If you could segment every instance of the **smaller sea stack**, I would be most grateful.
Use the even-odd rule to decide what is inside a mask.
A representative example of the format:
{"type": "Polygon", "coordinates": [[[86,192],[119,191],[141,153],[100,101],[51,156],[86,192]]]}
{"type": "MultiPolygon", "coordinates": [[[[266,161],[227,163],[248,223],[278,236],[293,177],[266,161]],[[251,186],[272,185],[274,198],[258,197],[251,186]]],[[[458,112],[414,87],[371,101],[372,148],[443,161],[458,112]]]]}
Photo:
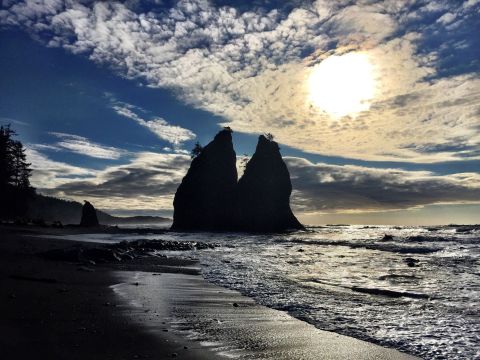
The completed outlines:
{"type": "Polygon", "coordinates": [[[86,201],[85,202],[82,209],[82,215],[81,219],[80,226],[85,227],[91,227],[98,226],[99,224],[96,212],[96,210],[90,202],[86,201]]]}
{"type": "Polygon", "coordinates": [[[297,220],[292,211],[289,204],[292,186],[288,169],[282,158],[278,144],[262,135],[259,138],[255,153],[247,164],[244,174],[237,184],[237,205],[236,228],[242,231],[259,232],[282,232],[287,230],[304,229],[303,225],[297,220]]]}

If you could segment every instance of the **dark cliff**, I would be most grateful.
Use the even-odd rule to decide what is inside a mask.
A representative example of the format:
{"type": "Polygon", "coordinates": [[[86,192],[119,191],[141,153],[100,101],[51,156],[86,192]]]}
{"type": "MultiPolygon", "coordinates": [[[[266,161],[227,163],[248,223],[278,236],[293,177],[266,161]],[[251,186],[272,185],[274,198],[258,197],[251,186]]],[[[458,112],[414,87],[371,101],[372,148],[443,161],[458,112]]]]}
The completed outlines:
{"type": "Polygon", "coordinates": [[[236,209],[237,213],[236,220],[237,228],[243,231],[262,232],[278,232],[293,229],[303,229],[303,227],[293,214],[289,204],[292,187],[289,172],[281,156],[278,144],[262,135],[259,139],[255,153],[247,164],[244,174],[238,183],[236,209]]]}
{"type": "Polygon", "coordinates": [[[278,232],[294,229],[304,229],[290,209],[289,201],[292,189],[289,172],[281,156],[277,143],[268,139],[264,136],[260,136],[255,153],[247,165],[243,176],[237,184],[236,157],[232,142],[231,130],[223,130],[194,158],[188,171],[175,195],[174,204],[174,220],[172,230],[238,231],[261,232],[278,232]]]}
{"type": "Polygon", "coordinates": [[[199,155],[194,158],[188,171],[177,191],[174,200],[174,216],[172,230],[196,230],[217,231],[228,230],[232,228],[233,204],[237,182],[236,155],[233,147],[231,130],[222,130],[215,137],[213,141],[203,148],[199,155]]]}

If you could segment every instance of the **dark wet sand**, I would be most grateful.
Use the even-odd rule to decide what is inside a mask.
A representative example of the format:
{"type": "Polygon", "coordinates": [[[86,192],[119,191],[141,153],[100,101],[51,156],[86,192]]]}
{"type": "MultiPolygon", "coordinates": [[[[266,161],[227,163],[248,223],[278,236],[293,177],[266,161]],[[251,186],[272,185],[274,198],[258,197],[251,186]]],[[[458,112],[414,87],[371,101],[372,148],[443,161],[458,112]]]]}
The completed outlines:
{"type": "MultiPolygon", "coordinates": [[[[186,343],[183,338],[172,333],[164,333],[161,337],[151,333],[139,324],[130,322],[118,305],[118,298],[110,287],[116,282],[109,267],[89,266],[94,272],[79,270],[79,265],[45,260],[34,254],[49,249],[71,246],[73,242],[20,236],[0,228],[0,306],[2,314],[0,324],[0,356],[1,360],[20,359],[147,359],[168,359],[175,356],[182,359],[218,359],[216,355],[203,348],[198,344],[185,349],[186,343]]],[[[176,261],[163,260],[161,265],[177,265],[176,261]]],[[[151,264],[147,264],[150,269],[155,267],[151,264]]],[[[138,269],[142,266],[130,267],[138,269]]]]}
{"type": "MultiPolygon", "coordinates": [[[[199,275],[195,275],[195,264],[174,259],[151,259],[113,267],[96,265],[82,266],[75,264],[45,260],[35,254],[50,249],[72,246],[72,241],[56,240],[25,236],[25,229],[19,232],[0,226],[0,276],[2,320],[0,324],[1,359],[165,359],[173,357],[183,359],[225,359],[217,350],[224,350],[224,354],[241,355],[248,359],[414,359],[399,352],[333,333],[321,331],[284,313],[256,305],[252,300],[232,291],[209,284],[199,275]],[[222,341],[224,345],[201,343],[205,335],[222,341]],[[198,336],[191,336],[194,329],[198,336]]],[[[46,234],[46,229],[28,229],[30,234],[46,234]]],[[[56,236],[69,230],[55,230],[56,236]]]]}

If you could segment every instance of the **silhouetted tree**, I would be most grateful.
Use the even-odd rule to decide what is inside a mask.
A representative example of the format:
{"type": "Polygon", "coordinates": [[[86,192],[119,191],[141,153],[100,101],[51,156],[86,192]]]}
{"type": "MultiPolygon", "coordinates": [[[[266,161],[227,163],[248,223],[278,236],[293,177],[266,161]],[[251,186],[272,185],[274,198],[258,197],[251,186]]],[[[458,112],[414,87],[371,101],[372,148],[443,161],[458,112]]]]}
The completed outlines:
{"type": "Polygon", "coordinates": [[[191,151],[191,159],[193,159],[199,155],[202,151],[203,150],[203,146],[198,142],[197,141],[194,147],[191,151]]]}
{"type": "Polygon", "coordinates": [[[249,155],[245,153],[244,153],[241,158],[240,161],[240,168],[243,170],[241,171],[245,171],[247,164],[249,160],[249,155]]]}
{"type": "Polygon", "coordinates": [[[34,194],[34,190],[30,185],[29,179],[31,174],[30,163],[28,163],[22,142],[12,139],[17,134],[8,126],[0,126],[0,204],[0,218],[13,218],[25,215],[27,208],[28,198],[34,194]]]}
{"type": "Polygon", "coordinates": [[[5,189],[10,182],[12,178],[13,172],[13,159],[12,138],[15,134],[8,124],[6,127],[0,126],[0,186],[2,190],[5,189]]]}
{"type": "Polygon", "coordinates": [[[26,158],[25,149],[20,141],[13,141],[12,144],[13,166],[13,185],[20,189],[26,189],[30,188],[30,182],[29,180],[32,170],[30,169],[31,163],[28,163],[26,158]]]}

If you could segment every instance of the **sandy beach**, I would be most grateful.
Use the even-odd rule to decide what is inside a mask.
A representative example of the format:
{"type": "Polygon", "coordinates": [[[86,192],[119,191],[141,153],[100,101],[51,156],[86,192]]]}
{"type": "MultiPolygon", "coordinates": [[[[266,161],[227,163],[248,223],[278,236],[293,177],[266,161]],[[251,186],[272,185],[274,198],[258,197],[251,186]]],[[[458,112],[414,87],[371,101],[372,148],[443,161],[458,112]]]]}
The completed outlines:
{"type": "MultiPolygon", "coordinates": [[[[71,240],[47,239],[52,229],[0,227],[1,305],[5,315],[0,325],[0,344],[3,359],[136,359],[147,358],[218,359],[232,357],[251,359],[408,359],[415,358],[396,351],[334,333],[319,330],[282,312],[263,307],[236,292],[207,283],[196,271],[198,265],[191,261],[168,258],[139,259],[123,264],[84,264],[48,260],[37,255],[48,250],[73,247],[71,240]]],[[[53,235],[72,233],[67,229],[54,229],[53,235]]],[[[95,247],[95,244],[81,243],[85,247],[95,247]]]]}

